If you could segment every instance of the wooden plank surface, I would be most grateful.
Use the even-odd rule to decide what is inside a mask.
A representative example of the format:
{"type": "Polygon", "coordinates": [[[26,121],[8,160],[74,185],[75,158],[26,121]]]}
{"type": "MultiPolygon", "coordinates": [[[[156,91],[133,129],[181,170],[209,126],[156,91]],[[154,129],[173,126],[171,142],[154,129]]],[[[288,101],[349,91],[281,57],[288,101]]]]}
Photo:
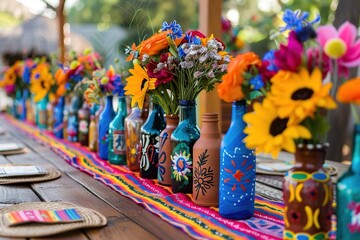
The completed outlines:
{"type": "MultiPolygon", "coordinates": [[[[30,164],[35,164],[47,167],[55,167],[62,171],[62,176],[58,179],[46,182],[36,183],[23,187],[9,187],[13,193],[14,199],[9,199],[10,194],[3,194],[0,199],[4,198],[0,204],[5,204],[21,200],[21,202],[38,201],[65,201],[70,202],[99,211],[107,217],[108,221],[108,226],[101,228],[86,229],[71,232],[67,234],[56,235],[52,237],[38,238],[32,239],[142,239],[189,239],[189,236],[180,230],[165,222],[142,207],[108,188],[88,175],[79,171],[67,163],[59,156],[47,147],[29,138],[27,135],[10,125],[6,127],[9,134],[6,135],[6,141],[15,141],[25,145],[29,150],[26,154],[6,156],[6,158],[0,156],[0,163],[30,164]],[[20,196],[21,191],[29,191],[23,194],[26,198],[20,196]]],[[[0,189],[0,194],[6,193],[6,187],[0,189]]]]}

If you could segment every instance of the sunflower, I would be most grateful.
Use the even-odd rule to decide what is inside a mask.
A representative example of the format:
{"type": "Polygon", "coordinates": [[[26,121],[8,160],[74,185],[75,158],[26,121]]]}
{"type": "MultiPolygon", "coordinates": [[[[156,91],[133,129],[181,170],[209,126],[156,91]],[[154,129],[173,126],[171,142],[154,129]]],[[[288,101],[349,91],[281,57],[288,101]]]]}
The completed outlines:
{"type": "MultiPolygon", "coordinates": [[[[45,64],[39,64],[33,71],[31,76],[31,80],[30,91],[34,94],[34,101],[37,102],[43,99],[50,91],[51,87],[55,84],[55,81],[51,73],[50,73],[48,65],[44,63],[45,64]]],[[[55,95],[51,94],[50,98],[55,97],[53,96],[55,95]]]]}
{"type": "Polygon", "coordinates": [[[251,149],[256,149],[257,152],[271,153],[273,157],[277,157],[278,152],[284,149],[291,153],[295,152],[296,146],[294,140],[299,138],[306,139],[311,139],[311,134],[308,129],[300,125],[298,121],[292,121],[287,117],[282,118],[277,113],[277,107],[270,99],[264,99],[263,103],[261,104],[257,102],[254,103],[254,112],[251,112],[244,115],[244,120],[248,125],[243,132],[249,135],[243,139],[247,147],[251,149]]]}
{"type": "Polygon", "coordinates": [[[322,76],[321,71],[316,67],[311,74],[303,67],[299,72],[288,72],[280,71],[281,76],[286,78],[282,78],[276,75],[271,80],[272,84],[269,97],[277,105],[279,116],[282,118],[288,117],[293,114],[297,120],[301,121],[302,120],[309,116],[312,117],[318,107],[329,109],[333,109],[336,107],[336,103],[329,94],[332,84],[331,82],[324,84],[322,82],[322,76]]]}
{"type": "Polygon", "coordinates": [[[127,92],[125,92],[125,95],[132,95],[132,103],[131,101],[132,108],[137,102],[139,107],[141,110],[142,108],[144,103],[144,99],[147,91],[155,89],[155,86],[156,78],[150,78],[147,73],[145,69],[144,69],[138,64],[134,64],[134,69],[130,69],[129,71],[132,75],[127,78],[127,84],[125,88],[123,89],[127,92]]]}

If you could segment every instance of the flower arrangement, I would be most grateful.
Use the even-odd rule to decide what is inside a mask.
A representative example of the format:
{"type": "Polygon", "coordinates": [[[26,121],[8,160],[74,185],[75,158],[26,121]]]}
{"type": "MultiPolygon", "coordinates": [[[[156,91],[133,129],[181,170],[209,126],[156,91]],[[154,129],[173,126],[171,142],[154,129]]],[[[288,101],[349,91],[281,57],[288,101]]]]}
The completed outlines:
{"type": "Polygon", "coordinates": [[[16,91],[25,89],[25,83],[22,78],[23,65],[23,61],[16,61],[13,65],[6,68],[5,68],[4,72],[4,76],[2,80],[0,82],[0,88],[3,88],[5,92],[8,96],[14,96],[16,91]]]}
{"type": "Polygon", "coordinates": [[[64,73],[66,73],[67,79],[66,89],[69,92],[73,91],[82,93],[85,91],[81,89],[82,83],[81,85],[82,80],[87,80],[92,78],[93,71],[101,69],[101,59],[99,54],[95,52],[90,49],[86,49],[83,53],[77,54],[74,52],[71,53],[70,66],[62,66],[64,73]]]}
{"type": "Polygon", "coordinates": [[[116,73],[112,65],[107,71],[103,68],[96,70],[92,73],[92,78],[83,80],[81,83],[86,84],[87,88],[84,93],[85,100],[90,106],[95,103],[95,104],[99,104],[100,102],[99,100],[103,98],[104,96],[109,95],[117,94],[119,96],[124,96],[124,85],[121,78],[120,74],[116,73]]]}
{"type": "Polygon", "coordinates": [[[210,91],[214,89],[214,84],[220,81],[220,77],[226,72],[230,57],[224,50],[224,45],[213,36],[207,37],[199,31],[190,31],[183,33],[180,25],[174,21],[171,23],[164,22],[160,31],[143,41],[137,46],[133,44],[132,48],[127,50],[128,56],[127,61],[133,60],[134,68],[130,70],[131,75],[127,79],[127,84],[125,88],[125,95],[132,95],[132,107],[137,103],[140,108],[142,108],[145,96],[147,93],[152,97],[153,101],[161,106],[166,114],[178,114],[178,100],[195,100],[199,93],[203,90],[210,91]]]}
{"type": "Polygon", "coordinates": [[[48,96],[50,101],[54,101],[55,96],[54,96],[52,91],[51,90],[52,88],[55,84],[55,80],[50,70],[50,64],[44,61],[40,61],[31,72],[30,85],[30,90],[33,95],[34,93],[34,99],[32,99],[36,102],[40,101],[47,96],[48,96]]]}
{"type": "Polygon", "coordinates": [[[230,20],[222,16],[221,20],[222,40],[224,43],[228,52],[234,53],[239,51],[243,48],[245,44],[243,40],[241,39],[238,28],[234,28],[230,20]]]}
{"type": "Polygon", "coordinates": [[[332,109],[336,108],[336,104],[330,92],[333,83],[324,81],[325,74],[334,72],[334,67],[325,60],[331,59],[324,52],[316,41],[322,38],[323,31],[316,32],[312,25],[319,21],[318,17],[312,21],[308,21],[309,14],[305,12],[286,10],[283,17],[286,26],[282,28],[280,32],[289,31],[287,43],[281,44],[279,49],[270,51],[266,59],[263,67],[268,71],[271,85],[262,103],[254,103],[254,112],[248,113],[244,116],[244,120],[247,122],[248,126],[244,131],[248,135],[244,140],[247,147],[255,149],[259,152],[270,153],[275,157],[281,149],[294,153],[296,149],[296,144],[300,143],[307,144],[323,144],[325,135],[329,128],[324,111],[326,109],[332,109]]]}

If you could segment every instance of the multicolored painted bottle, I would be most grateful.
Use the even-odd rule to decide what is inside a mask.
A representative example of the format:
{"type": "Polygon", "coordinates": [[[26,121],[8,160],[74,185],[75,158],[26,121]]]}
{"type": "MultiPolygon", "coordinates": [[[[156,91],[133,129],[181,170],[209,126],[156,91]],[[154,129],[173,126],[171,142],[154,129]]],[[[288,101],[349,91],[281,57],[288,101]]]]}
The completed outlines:
{"type": "Polygon", "coordinates": [[[110,124],[109,129],[109,139],[108,150],[109,152],[108,159],[111,164],[120,165],[126,165],[126,150],[125,133],[124,120],[127,115],[126,104],[126,98],[123,96],[118,96],[118,110],[116,116],[110,124]]]}
{"type": "Polygon", "coordinates": [[[360,239],[360,171],[360,124],[356,124],[354,127],[353,138],[352,161],[351,167],[349,169],[345,174],[340,177],[337,183],[337,193],[336,191],[337,206],[336,210],[337,216],[337,239],[355,240],[360,239]]]}
{"type": "Polygon", "coordinates": [[[62,139],[63,137],[63,131],[64,125],[63,120],[64,116],[65,98],[64,96],[63,96],[59,98],[57,103],[54,108],[54,122],[53,129],[54,135],[58,138],[62,139]]]}
{"type": "Polygon", "coordinates": [[[140,170],[141,147],[140,138],[141,126],[142,126],[144,122],[142,118],[142,111],[136,106],[131,109],[131,113],[125,118],[125,128],[126,150],[126,155],[127,165],[130,170],[136,172],[140,170]]]}
{"type": "Polygon", "coordinates": [[[90,116],[90,110],[87,103],[85,102],[84,102],[82,107],[78,112],[79,127],[78,132],[78,137],[79,141],[82,146],[88,146],[89,142],[89,134],[90,116]]]}
{"type": "Polygon", "coordinates": [[[159,135],[161,131],[165,128],[166,124],[163,109],[159,105],[154,103],[150,100],[149,114],[147,119],[141,128],[140,138],[141,144],[141,149],[140,172],[140,177],[150,179],[157,179],[158,165],[159,143],[159,135]]]}

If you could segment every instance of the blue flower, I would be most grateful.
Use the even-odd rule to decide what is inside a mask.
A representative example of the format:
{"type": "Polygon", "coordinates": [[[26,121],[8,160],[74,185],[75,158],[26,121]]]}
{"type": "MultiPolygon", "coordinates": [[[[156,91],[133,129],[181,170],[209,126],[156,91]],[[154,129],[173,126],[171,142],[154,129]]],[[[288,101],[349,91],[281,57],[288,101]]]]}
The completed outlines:
{"type": "Polygon", "coordinates": [[[25,65],[22,77],[24,82],[24,83],[29,84],[30,82],[31,75],[31,71],[30,67],[29,67],[25,65]]]}
{"type": "Polygon", "coordinates": [[[316,34],[313,28],[312,29],[312,25],[320,21],[320,15],[317,15],[315,19],[310,22],[306,19],[310,16],[308,12],[301,12],[300,10],[292,11],[290,9],[286,9],[283,16],[283,20],[286,24],[286,26],[281,28],[280,29],[281,32],[288,30],[294,30],[298,39],[298,40],[303,42],[309,39],[310,38],[315,38],[316,34]]]}
{"type": "Polygon", "coordinates": [[[261,76],[259,74],[254,77],[250,79],[250,84],[253,88],[254,90],[258,90],[264,87],[264,83],[261,76]]]}
{"type": "Polygon", "coordinates": [[[170,35],[172,39],[179,38],[183,35],[182,30],[180,25],[176,23],[175,19],[173,22],[169,24],[165,21],[163,22],[162,26],[161,31],[171,30],[173,32],[170,35]]]}
{"type": "Polygon", "coordinates": [[[273,49],[271,50],[270,50],[266,53],[265,54],[263,57],[262,61],[266,61],[270,64],[266,67],[268,69],[266,70],[272,71],[276,71],[276,73],[279,69],[275,64],[275,54],[274,56],[275,50],[273,49]]]}
{"type": "Polygon", "coordinates": [[[182,58],[187,55],[185,53],[181,46],[179,47],[178,48],[178,53],[180,58],[182,58]]]}
{"type": "Polygon", "coordinates": [[[124,96],[124,84],[122,83],[120,75],[116,75],[116,77],[114,81],[114,85],[115,87],[113,91],[112,90],[113,94],[117,94],[119,96],[124,96]]]}

